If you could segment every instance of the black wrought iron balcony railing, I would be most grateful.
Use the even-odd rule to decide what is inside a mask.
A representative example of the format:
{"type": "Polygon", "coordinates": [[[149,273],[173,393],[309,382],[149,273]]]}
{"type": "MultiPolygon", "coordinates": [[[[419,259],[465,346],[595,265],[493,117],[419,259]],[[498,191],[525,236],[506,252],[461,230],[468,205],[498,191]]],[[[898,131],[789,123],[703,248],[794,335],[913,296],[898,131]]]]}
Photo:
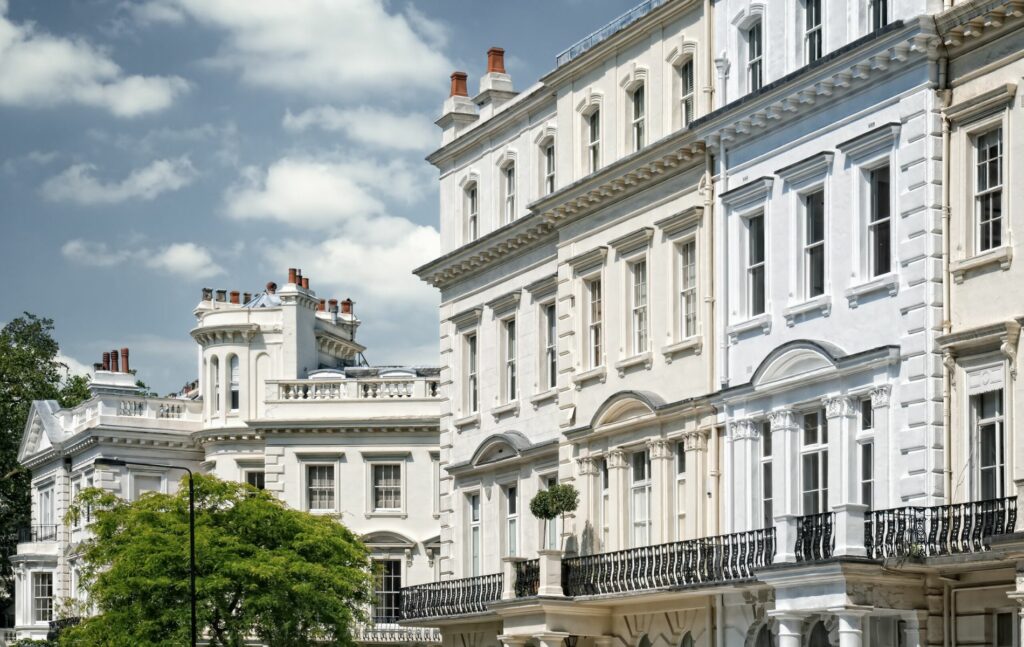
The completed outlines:
{"type": "Polygon", "coordinates": [[[486,604],[500,599],[503,585],[503,575],[499,573],[474,577],[436,582],[403,588],[401,592],[401,619],[408,620],[426,618],[454,616],[486,612],[486,604]]]}
{"type": "Polygon", "coordinates": [[[797,562],[814,561],[831,558],[834,554],[835,534],[835,512],[825,512],[816,514],[797,517],[797,535],[795,545],[795,557],[797,562]]]}
{"type": "Polygon", "coordinates": [[[1012,533],[1016,523],[1017,509],[1016,496],[972,502],[926,507],[904,507],[867,512],[865,522],[865,547],[868,556],[875,559],[894,557],[924,557],[983,552],[988,550],[993,536],[1012,533]]]}
{"type": "Polygon", "coordinates": [[[540,574],[540,559],[532,559],[518,562],[514,564],[515,580],[515,593],[516,597],[527,597],[537,595],[539,590],[540,574]]]}
{"type": "Polygon", "coordinates": [[[58,526],[54,524],[44,524],[40,525],[36,525],[20,528],[18,532],[18,541],[21,543],[27,543],[51,541],[56,541],[58,536],[58,526]]]}
{"type": "Polygon", "coordinates": [[[775,528],[758,530],[670,543],[565,559],[562,563],[563,591],[566,596],[597,595],[630,592],[741,580],[751,578],[755,569],[769,565],[775,557],[775,528]]]}

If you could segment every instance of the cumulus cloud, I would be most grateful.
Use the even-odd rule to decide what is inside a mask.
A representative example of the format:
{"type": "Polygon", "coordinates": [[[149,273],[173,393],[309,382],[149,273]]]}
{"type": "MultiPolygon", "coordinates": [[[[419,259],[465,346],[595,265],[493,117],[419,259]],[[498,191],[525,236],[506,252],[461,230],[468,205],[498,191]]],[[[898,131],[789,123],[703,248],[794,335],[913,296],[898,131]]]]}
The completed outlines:
{"type": "Polygon", "coordinates": [[[133,117],[165,109],[180,95],[187,91],[188,83],[177,76],[146,76],[126,74],[106,53],[83,40],[61,37],[39,31],[33,24],[17,24],[8,19],[6,2],[0,2],[0,105],[24,107],[49,107],[68,104],[85,105],[105,110],[118,117],[133,117]]]}
{"type": "Polygon", "coordinates": [[[416,12],[391,13],[385,0],[348,0],[341,2],[318,0],[292,0],[288,2],[253,2],[249,0],[149,0],[139,5],[143,21],[174,22],[182,12],[198,23],[223,32],[226,37],[221,49],[210,61],[213,65],[238,72],[246,83],[283,91],[330,97],[349,97],[366,90],[389,93],[396,87],[440,89],[451,65],[439,50],[445,36],[444,26],[416,12]]]}
{"type": "Polygon", "coordinates": [[[352,141],[376,147],[400,150],[428,150],[440,142],[435,128],[430,119],[420,114],[398,114],[370,107],[363,107],[352,109],[340,109],[330,106],[319,106],[294,114],[289,109],[283,120],[284,129],[294,132],[300,132],[313,128],[334,132],[341,132],[352,141]]]}
{"type": "Polygon", "coordinates": [[[92,374],[92,368],[70,356],[59,352],[56,356],[57,361],[64,364],[67,368],[69,374],[73,376],[76,375],[87,376],[92,374]]]}
{"type": "Polygon", "coordinates": [[[94,176],[97,169],[93,164],[75,164],[45,182],[40,190],[45,199],[55,202],[70,202],[84,205],[113,204],[135,199],[152,200],[163,193],[180,189],[191,183],[198,174],[187,156],[175,159],[159,159],[142,168],[134,170],[123,181],[105,182],[94,176]]]}
{"type": "Polygon", "coordinates": [[[110,267],[129,262],[166,274],[194,278],[206,278],[224,273],[224,269],[214,261],[210,252],[206,248],[191,242],[170,244],[166,246],[154,248],[112,249],[104,242],[79,239],[71,239],[63,245],[61,251],[63,256],[71,262],[79,265],[93,267],[110,267]]]}
{"type": "Polygon", "coordinates": [[[270,219],[309,229],[330,229],[356,218],[385,215],[385,204],[376,196],[386,194],[389,198],[408,202],[413,201],[426,186],[423,176],[403,162],[398,161],[382,164],[370,160],[350,161],[327,161],[314,159],[285,157],[264,169],[248,168],[241,182],[226,192],[226,214],[233,219],[270,219]]]}

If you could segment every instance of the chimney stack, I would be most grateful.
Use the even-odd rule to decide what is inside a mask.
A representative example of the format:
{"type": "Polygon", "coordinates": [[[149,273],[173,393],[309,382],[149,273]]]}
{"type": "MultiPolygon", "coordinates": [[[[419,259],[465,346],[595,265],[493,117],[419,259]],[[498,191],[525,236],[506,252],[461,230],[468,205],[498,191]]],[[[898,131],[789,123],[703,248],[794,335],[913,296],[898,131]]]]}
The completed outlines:
{"type": "Polygon", "coordinates": [[[266,292],[269,294],[275,294],[278,286],[275,282],[271,281],[266,284],[266,292]]]}
{"type": "Polygon", "coordinates": [[[459,71],[451,73],[451,78],[450,97],[454,97],[459,96],[464,97],[468,97],[468,90],[467,81],[468,77],[467,73],[459,71]]]}
{"type": "Polygon", "coordinates": [[[288,284],[295,284],[297,281],[297,272],[296,268],[288,268],[288,284]]]}
{"type": "Polygon", "coordinates": [[[202,288],[202,301],[208,301],[212,300],[213,292],[212,288],[202,288]]]}
{"type": "Polygon", "coordinates": [[[320,299],[317,306],[317,311],[322,312],[326,311],[325,310],[325,303],[326,303],[324,299],[320,299]]]}
{"type": "Polygon", "coordinates": [[[226,300],[227,291],[223,289],[217,289],[216,292],[216,302],[225,302],[226,300]]]}
{"type": "Polygon", "coordinates": [[[126,346],[120,349],[121,361],[121,366],[122,372],[126,373],[130,373],[129,366],[129,350],[126,346]]]}
{"type": "Polygon", "coordinates": [[[309,288],[309,278],[307,277],[302,277],[302,288],[306,290],[310,289],[309,288]]]}
{"type": "Polygon", "coordinates": [[[240,303],[240,294],[238,290],[230,292],[230,303],[237,305],[240,303]]]}
{"type": "Polygon", "coordinates": [[[110,358],[110,370],[113,372],[120,372],[119,367],[118,357],[118,353],[116,349],[109,352],[110,358]]]}
{"type": "Polygon", "coordinates": [[[346,314],[351,315],[352,313],[352,307],[354,302],[348,298],[341,302],[341,310],[342,314],[346,314]]]}
{"type": "Polygon", "coordinates": [[[504,64],[504,48],[492,47],[487,51],[487,73],[498,73],[505,74],[506,70],[504,64]]]}
{"type": "Polygon", "coordinates": [[[104,352],[102,356],[102,370],[106,371],[110,371],[110,352],[104,352]]]}

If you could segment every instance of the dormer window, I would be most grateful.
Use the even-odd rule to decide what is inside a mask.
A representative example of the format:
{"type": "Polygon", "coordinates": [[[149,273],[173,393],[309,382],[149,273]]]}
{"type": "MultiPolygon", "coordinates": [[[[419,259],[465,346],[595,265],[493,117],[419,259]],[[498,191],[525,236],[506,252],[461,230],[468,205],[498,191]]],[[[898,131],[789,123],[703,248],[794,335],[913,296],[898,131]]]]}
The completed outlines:
{"type": "Polygon", "coordinates": [[[510,162],[506,166],[502,168],[502,192],[504,223],[507,224],[515,220],[516,214],[516,181],[515,166],[514,162],[510,162]]]}
{"type": "Polygon", "coordinates": [[[586,117],[588,129],[588,145],[587,149],[590,173],[596,172],[601,167],[601,158],[600,124],[601,124],[600,110],[595,110],[586,117]]]}
{"type": "Polygon", "coordinates": [[[694,100],[695,79],[693,59],[689,59],[679,67],[680,75],[680,86],[681,90],[680,103],[680,109],[681,123],[683,127],[687,127],[695,119],[694,100]]]}
{"type": "Polygon", "coordinates": [[[645,86],[641,84],[631,93],[632,109],[632,119],[631,124],[633,151],[639,151],[645,144],[645,86]]]}
{"type": "Polygon", "coordinates": [[[474,182],[465,189],[466,237],[469,242],[476,240],[479,236],[479,209],[478,190],[477,186],[474,182]]]}
{"type": "Polygon", "coordinates": [[[759,20],[751,26],[747,31],[747,67],[748,89],[751,93],[760,89],[763,84],[763,43],[762,24],[759,20]]]}

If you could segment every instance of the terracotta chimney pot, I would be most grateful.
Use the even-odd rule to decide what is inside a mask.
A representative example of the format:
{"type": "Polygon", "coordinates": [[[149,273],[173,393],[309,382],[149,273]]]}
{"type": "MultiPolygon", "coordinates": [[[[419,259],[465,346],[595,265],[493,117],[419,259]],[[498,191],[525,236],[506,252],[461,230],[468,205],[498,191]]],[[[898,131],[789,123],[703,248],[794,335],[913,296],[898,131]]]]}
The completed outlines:
{"type": "Polygon", "coordinates": [[[320,299],[317,305],[317,311],[322,312],[326,311],[325,310],[325,303],[326,303],[324,299],[320,299]]]}
{"type": "Polygon", "coordinates": [[[487,51],[487,73],[506,73],[504,62],[504,48],[492,47],[487,51]]]}
{"type": "Polygon", "coordinates": [[[346,299],[341,302],[341,312],[344,314],[352,314],[352,307],[354,302],[350,299],[346,299]]]}
{"type": "Polygon", "coordinates": [[[308,290],[309,288],[309,278],[307,277],[303,277],[302,280],[302,288],[308,290]]]}
{"type": "Polygon", "coordinates": [[[102,370],[106,371],[110,371],[110,352],[104,352],[102,356],[102,370]]]}
{"type": "Polygon", "coordinates": [[[129,366],[129,348],[125,347],[120,349],[121,363],[121,368],[122,372],[126,373],[130,373],[129,366]]]}
{"type": "Polygon", "coordinates": [[[118,353],[116,349],[110,352],[110,370],[113,372],[120,372],[119,369],[118,353]]]}
{"type": "Polygon", "coordinates": [[[230,292],[230,303],[236,305],[240,303],[240,292],[236,290],[230,292]]]}
{"type": "Polygon", "coordinates": [[[278,286],[275,282],[271,281],[266,284],[265,288],[268,294],[275,294],[278,286]]]}
{"type": "Polygon", "coordinates": [[[458,96],[467,97],[468,95],[467,82],[468,77],[467,73],[457,71],[452,73],[451,77],[451,85],[450,96],[458,96]]]}
{"type": "Polygon", "coordinates": [[[288,284],[295,284],[297,277],[297,272],[296,268],[288,268],[288,284]]]}

